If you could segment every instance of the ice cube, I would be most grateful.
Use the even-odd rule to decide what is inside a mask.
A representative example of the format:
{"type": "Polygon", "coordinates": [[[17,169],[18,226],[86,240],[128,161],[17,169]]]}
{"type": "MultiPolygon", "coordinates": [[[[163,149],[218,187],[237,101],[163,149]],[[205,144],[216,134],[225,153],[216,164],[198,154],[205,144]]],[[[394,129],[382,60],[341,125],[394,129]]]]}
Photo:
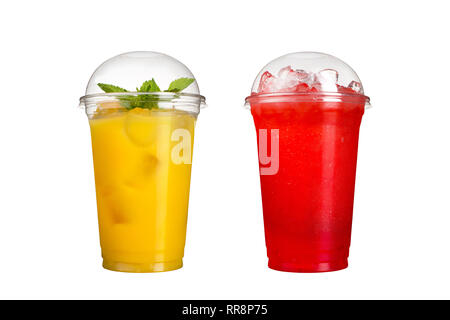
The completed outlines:
{"type": "Polygon", "coordinates": [[[291,67],[292,66],[287,66],[279,70],[278,75],[277,73],[278,78],[287,78],[292,71],[293,71],[291,67]]]}
{"type": "Polygon", "coordinates": [[[95,112],[93,113],[92,118],[99,118],[104,116],[117,115],[118,115],[125,110],[124,109],[120,104],[119,102],[113,101],[109,101],[105,102],[102,102],[98,104],[95,112]]]}
{"type": "Polygon", "coordinates": [[[296,92],[297,87],[301,84],[308,81],[310,75],[302,70],[292,70],[291,66],[287,66],[279,70],[276,77],[266,71],[261,77],[259,89],[259,92],[269,93],[280,92],[296,92]]]}
{"type": "Polygon", "coordinates": [[[337,83],[338,79],[338,73],[336,70],[332,69],[324,69],[315,74],[315,80],[313,85],[311,86],[314,88],[318,91],[334,92],[338,91],[337,83]]]}
{"type": "Polygon", "coordinates": [[[136,108],[127,112],[124,124],[125,132],[128,137],[132,142],[134,144],[140,147],[149,147],[155,143],[158,136],[158,119],[152,115],[152,111],[148,109],[136,108]]]}
{"type": "Polygon", "coordinates": [[[277,91],[281,92],[285,92],[294,91],[297,86],[301,81],[296,71],[295,71],[289,66],[284,68],[279,71],[278,76],[275,87],[276,87],[277,91]]]}
{"type": "Polygon", "coordinates": [[[103,218],[107,219],[114,224],[128,224],[132,223],[134,217],[133,214],[136,210],[130,210],[129,205],[133,205],[135,202],[134,191],[130,188],[117,183],[113,185],[103,186],[97,186],[99,215],[103,218]]]}
{"type": "Polygon", "coordinates": [[[338,80],[338,73],[336,70],[332,69],[325,69],[320,71],[315,75],[317,76],[316,78],[317,82],[324,83],[331,83],[336,84],[338,80]]]}
{"type": "Polygon", "coordinates": [[[348,88],[349,88],[356,92],[357,93],[362,93],[362,84],[356,81],[351,81],[348,86],[348,88]]]}
{"type": "Polygon", "coordinates": [[[154,177],[158,167],[159,161],[157,157],[153,154],[142,152],[139,156],[133,159],[133,163],[130,163],[130,169],[127,176],[124,180],[124,185],[128,187],[137,189],[144,188],[149,185],[154,177]]]}
{"type": "Polygon", "coordinates": [[[295,70],[297,78],[300,82],[305,84],[310,85],[314,82],[314,75],[304,70],[298,69],[295,70]]]}
{"type": "Polygon", "coordinates": [[[258,92],[264,92],[267,85],[267,81],[274,77],[273,76],[270,72],[266,71],[266,73],[265,71],[261,77],[260,82],[258,88],[258,92]]]}

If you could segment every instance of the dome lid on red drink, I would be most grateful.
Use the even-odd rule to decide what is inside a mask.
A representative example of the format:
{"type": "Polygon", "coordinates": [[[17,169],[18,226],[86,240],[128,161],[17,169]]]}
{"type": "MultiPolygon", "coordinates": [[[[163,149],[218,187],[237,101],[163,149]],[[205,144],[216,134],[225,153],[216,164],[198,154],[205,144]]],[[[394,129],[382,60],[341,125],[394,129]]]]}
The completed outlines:
{"type": "Polygon", "coordinates": [[[80,98],[80,105],[85,107],[102,99],[120,99],[122,102],[127,99],[134,103],[140,99],[136,98],[134,101],[132,97],[145,96],[147,100],[164,101],[173,101],[172,106],[176,102],[178,105],[189,104],[198,108],[205,105],[205,98],[201,96],[197,82],[191,71],[182,63],[174,58],[162,53],[147,51],[137,51],[121,54],[111,58],[100,65],[91,76],[87,86],[85,96],[80,98]]]}
{"type": "Polygon", "coordinates": [[[273,100],[281,101],[282,97],[288,97],[306,101],[313,100],[341,100],[344,98],[355,101],[365,101],[366,107],[370,107],[370,99],[364,95],[364,90],[361,81],[355,71],[347,64],[341,60],[329,54],[314,52],[299,52],[288,54],[280,57],[267,64],[258,74],[253,84],[251,94],[246,100],[247,106],[253,99],[258,99],[258,102],[273,100]]]}

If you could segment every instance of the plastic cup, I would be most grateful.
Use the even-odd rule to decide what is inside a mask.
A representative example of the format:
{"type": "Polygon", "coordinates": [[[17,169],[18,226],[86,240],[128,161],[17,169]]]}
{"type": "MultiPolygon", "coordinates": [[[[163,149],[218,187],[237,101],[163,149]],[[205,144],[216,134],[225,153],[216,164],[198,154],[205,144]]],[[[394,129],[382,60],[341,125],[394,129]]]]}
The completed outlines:
{"type": "Polygon", "coordinates": [[[132,52],[117,56],[105,62],[95,71],[90,80],[85,95],[80,100],[88,116],[91,132],[100,238],[104,268],[115,271],[132,272],[153,272],[174,270],[182,267],[186,232],[190,183],[192,151],[196,118],[205,100],[200,94],[194,76],[182,63],[166,55],[152,52],[132,52]]]}
{"type": "Polygon", "coordinates": [[[269,268],[281,271],[296,272],[324,272],[347,268],[351,234],[359,129],[362,116],[370,99],[365,96],[360,80],[354,71],[342,61],[332,56],[319,53],[305,52],[285,55],[266,65],[255,80],[251,96],[247,97],[246,104],[250,107],[257,132],[261,188],[266,242],[269,268]]]}

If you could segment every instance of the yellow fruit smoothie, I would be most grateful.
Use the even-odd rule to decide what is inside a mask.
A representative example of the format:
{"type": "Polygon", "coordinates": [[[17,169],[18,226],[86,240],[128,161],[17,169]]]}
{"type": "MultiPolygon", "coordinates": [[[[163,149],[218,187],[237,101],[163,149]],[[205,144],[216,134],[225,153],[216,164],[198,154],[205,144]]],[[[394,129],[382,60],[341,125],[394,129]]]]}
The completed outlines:
{"type": "Polygon", "coordinates": [[[184,252],[190,183],[192,149],[196,117],[190,113],[177,110],[149,109],[137,108],[126,110],[113,102],[101,105],[89,120],[91,131],[101,247],[104,267],[111,270],[130,272],[152,272],[174,270],[182,267],[182,260],[184,252]]]}

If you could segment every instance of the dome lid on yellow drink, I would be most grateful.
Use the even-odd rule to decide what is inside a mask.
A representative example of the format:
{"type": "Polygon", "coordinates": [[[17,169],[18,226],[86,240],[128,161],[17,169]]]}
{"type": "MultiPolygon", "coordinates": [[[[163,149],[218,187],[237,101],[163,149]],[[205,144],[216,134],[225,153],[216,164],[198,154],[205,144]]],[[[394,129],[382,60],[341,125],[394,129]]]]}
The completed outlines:
{"type": "Polygon", "coordinates": [[[246,105],[250,104],[254,101],[259,103],[266,102],[282,101],[283,97],[291,101],[296,100],[300,101],[323,100],[340,101],[344,99],[347,101],[363,101],[368,108],[370,105],[370,98],[365,96],[363,86],[360,79],[354,70],[347,64],[343,61],[331,55],[317,52],[297,52],[285,55],[273,60],[263,67],[257,76],[253,84],[250,96],[246,98],[246,105]]]}
{"type": "Polygon", "coordinates": [[[168,108],[179,109],[197,113],[201,107],[206,106],[204,97],[200,95],[198,84],[191,71],[182,63],[174,58],[162,53],[146,51],[137,51],[121,54],[109,59],[100,65],[91,76],[87,86],[85,96],[80,98],[80,105],[88,110],[89,107],[97,105],[106,101],[117,101],[126,109],[132,109],[136,107],[147,108],[168,108]]]}

